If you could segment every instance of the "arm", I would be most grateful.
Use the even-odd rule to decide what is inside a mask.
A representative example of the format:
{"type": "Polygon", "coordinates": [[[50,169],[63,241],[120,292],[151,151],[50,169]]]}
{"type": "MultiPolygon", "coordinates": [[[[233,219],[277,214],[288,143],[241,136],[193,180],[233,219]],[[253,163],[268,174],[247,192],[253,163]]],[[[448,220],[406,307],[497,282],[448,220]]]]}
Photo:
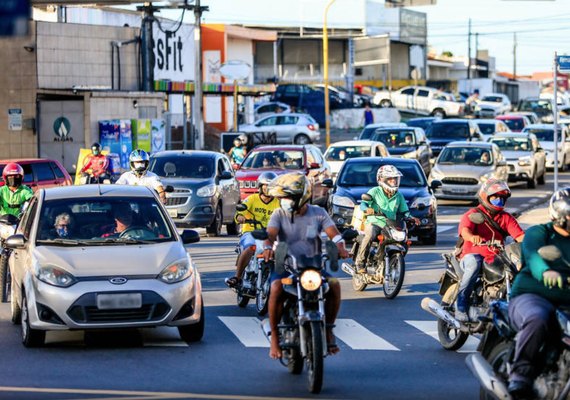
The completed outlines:
{"type": "Polygon", "coordinates": [[[551,269],[547,263],[538,253],[539,248],[546,245],[547,239],[546,241],[547,235],[546,228],[542,225],[538,225],[530,228],[525,236],[525,238],[522,243],[522,252],[525,263],[529,268],[533,277],[537,280],[541,282],[543,281],[543,274],[551,269]]]}
{"type": "Polygon", "coordinates": [[[85,161],[86,161],[80,172],[83,173],[88,169],[91,168],[92,158],[91,156],[88,156],[85,161]]]}
{"type": "Polygon", "coordinates": [[[461,237],[465,240],[471,242],[476,245],[480,244],[483,240],[480,236],[473,233],[469,227],[463,227],[460,232],[461,237]]]}
{"type": "Polygon", "coordinates": [[[264,259],[267,263],[270,259],[273,259],[274,253],[272,248],[274,243],[277,239],[277,237],[279,230],[277,227],[267,227],[267,231],[268,237],[264,243],[264,259]]]}
{"type": "MultiPolygon", "coordinates": [[[[240,224],[244,222],[246,218],[244,214],[245,212],[249,212],[248,213],[251,214],[249,211],[249,206],[247,210],[243,212],[237,211],[236,212],[234,219],[236,222],[240,224]]],[[[251,195],[247,197],[247,198],[243,200],[242,204],[248,206],[250,200],[253,195],[251,195]]]]}
{"type": "Polygon", "coordinates": [[[345,243],[343,239],[335,225],[331,225],[324,229],[325,232],[331,241],[332,240],[336,244],[339,252],[339,256],[342,258],[348,258],[349,256],[348,252],[345,247],[345,243]]]}

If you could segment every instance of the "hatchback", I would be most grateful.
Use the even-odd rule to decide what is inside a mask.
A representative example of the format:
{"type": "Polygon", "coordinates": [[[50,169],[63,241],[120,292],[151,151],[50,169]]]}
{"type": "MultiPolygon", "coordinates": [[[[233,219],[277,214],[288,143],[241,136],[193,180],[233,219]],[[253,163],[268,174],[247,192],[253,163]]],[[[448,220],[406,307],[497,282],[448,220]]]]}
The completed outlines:
{"type": "Polygon", "coordinates": [[[331,167],[333,178],[335,178],[346,160],[351,158],[366,157],[389,157],[390,155],[385,144],[379,141],[367,140],[354,140],[350,141],[342,141],[331,144],[324,154],[324,157],[331,167]]]}
{"type": "Polygon", "coordinates": [[[426,133],[429,140],[433,156],[437,157],[443,148],[449,143],[460,140],[466,140],[483,141],[483,135],[478,126],[473,120],[461,119],[447,119],[443,120],[434,121],[426,133]]]}
{"type": "Polygon", "coordinates": [[[275,133],[275,137],[276,143],[309,144],[318,141],[320,137],[319,125],[309,114],[291,113],[286,114],[272,114],[257,121],[253,124],[240,126],[240,131],[247,133],[275,133]]]}
{"type": "Polygon", "coordinates": [[[420,164],[427,176],[431,168],[430,160],[432,156],[432,151],[423,129],[418,127],[404,127],[402,128],[381,128],[376,131],[370,139],[379,141],[385,144],[392,157],[398,157],[417,160],[420,164]]]}
{"type": "MultiPolygon", "coordinates": [[[[69,186],[73,184],[73,180],[69,174],[57,160],[45,159],[12,159],[8,160],[0,160],[0,173],[8,163],[15,162],[22,166],[24,170],[24,175],[23,184],[28,186],[35,191],[40,188],[45,188],[61,186],[69,186]]],[[[0,179],[0,186],[5,184],[0,179]]]]}

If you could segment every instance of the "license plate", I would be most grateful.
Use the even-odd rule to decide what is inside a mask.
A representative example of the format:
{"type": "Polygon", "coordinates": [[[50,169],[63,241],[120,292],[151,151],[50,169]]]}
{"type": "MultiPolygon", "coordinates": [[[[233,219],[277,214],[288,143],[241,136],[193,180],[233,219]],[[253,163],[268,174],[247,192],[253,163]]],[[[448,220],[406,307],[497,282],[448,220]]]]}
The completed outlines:
{"type": "Polygon", "coordinates": [[[176,218],[178,214],[176,209],[167,209],[168,211],[168,213],[171,217],[176,218]]]}
{"type": "Polygon", "coordinates": [[[134,309],[142,307],[142,297],[141,293],[126,293],[122,294],[101,294],[97,295],[97,307],[102,310],[107,309],[134,309]]]}
{"type": "Polygon", "coordinates": [[[450,188],[450,191],[453,193],[461,194],[465,194],[469,191],[467,189],[463,188],[450,188]]]}

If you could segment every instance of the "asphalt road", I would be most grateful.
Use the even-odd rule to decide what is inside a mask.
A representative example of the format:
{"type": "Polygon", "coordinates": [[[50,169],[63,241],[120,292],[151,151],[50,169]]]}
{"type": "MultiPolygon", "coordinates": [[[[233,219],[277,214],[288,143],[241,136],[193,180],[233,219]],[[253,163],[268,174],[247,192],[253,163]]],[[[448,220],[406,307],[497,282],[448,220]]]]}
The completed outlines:
{"type": "MultiPolygon", "coordinates": [[[[9,304],[0,305],[0,350],[4,360],[0,365],[0,399],[159,399],[172,398],[227,399],[263,398],[404,399],[478,398],[478,385],[464,364],[465,354],[475,349],[478,339],[473,337],[458,353],[443,350],[436,339],[435,320],[420,308],[420,300],[427,295],[438,299],[436,283],[444,267],[440,254],[453,246],[457,236],[457,222],[469,206],[464,203],[441,202],[439,208],[438,242],[436,246],[413,245],[406,259],[406,278],[401,294],[394,300],[385,299],[380,287],[371,287],[359,293],[353,291],[349,277],[340,272],[343,300],[335,331],[341,351],[338,355],[326,358],[324,387],[321,395],[313,396],[306,391],[306,374],[292,376],[277,362],[268,358],[268,343],[262,334],[253,304],[242,310],[235,305],[235,294],[224,287],[223,278],[231,274],[235,258],[236,237],[202,238],[201,242],[190,247],[190,252],[201,273],[206,309],[206,330],[203,342],[189,345],[179,339],[176,329],[168,328],[90,333],[77,332],[49,333],[47,346],[39,349],[26,349],[20,344],[20,329],[9,322],[9,304]]],[[[516,212],[547,200],[552,186],[550,173],[547,185],[531,190],[514,186],[508,209],[516,212]]],[[[562,174],[561,185],[570,185],[570,174],[562,174]]]]}

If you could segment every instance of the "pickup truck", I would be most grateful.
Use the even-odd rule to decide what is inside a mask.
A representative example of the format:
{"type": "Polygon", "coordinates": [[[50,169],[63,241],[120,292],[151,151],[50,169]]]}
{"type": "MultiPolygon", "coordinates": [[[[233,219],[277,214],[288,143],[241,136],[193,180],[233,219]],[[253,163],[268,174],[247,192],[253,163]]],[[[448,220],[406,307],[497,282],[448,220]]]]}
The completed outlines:
{"type": "Polygon", "coordinates": [[[417,86],[408,86],[394,92],[384,91],[379,91],[374,95],[373,103],[381,107],[396,107],[399,111],[410,112],[425,115],[430,115],[435,117],[444,118],[448,116],[463,116],[464,104],[456,101],[452,94],[440,91],[434,88],[417,86]]]}

